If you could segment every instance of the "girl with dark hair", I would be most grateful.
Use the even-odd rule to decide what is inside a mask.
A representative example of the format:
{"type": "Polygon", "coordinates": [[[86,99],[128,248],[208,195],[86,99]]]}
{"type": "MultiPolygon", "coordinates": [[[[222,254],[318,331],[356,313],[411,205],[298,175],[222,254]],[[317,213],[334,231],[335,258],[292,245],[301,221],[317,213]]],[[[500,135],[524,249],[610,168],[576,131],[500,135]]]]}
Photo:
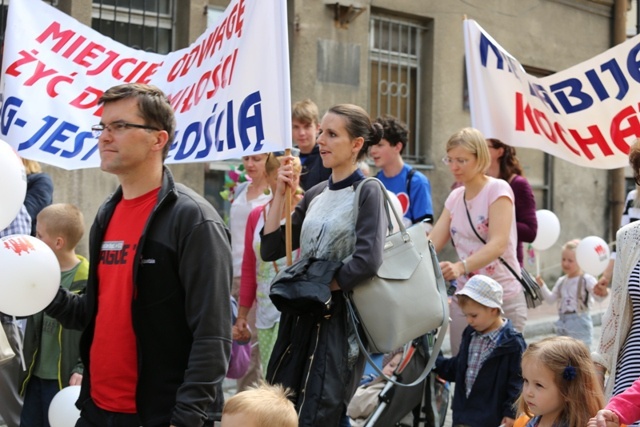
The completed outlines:
{"type": "MultiPolygon", "coordinates": [[[[294,391],[293,400],[300,419],[299,426],[349,426],[346,407],[354,393],[364,369],[364,357],[360,354],[348,316],[343,292],[348,292],[357,284],[375,274],[382,262],[382,256],[387,227],[387,219],[384,209],[384,196],[379,186],[374,183],[365,183],[360,196],[358,217],[353,212],[355,190],[365,177],[358,167],[358,161],[366,155],[369,147],[379,142],[382,136],[382,127],[372,121],[362,108],[354,105],[344,104],[332,107],[323,117],[317,142],[324,167],[331,168],[332,173],[328,181],[318,184],[307,191],[292,215],[293,249],[300,248],[300,260],[315,258],[332,261],[342,261],[351,256],[336,270],[331,283],[331,303],[324,313],[299,316],[282,312],[277,340],[267,370],[267,382],[280,383],[294,391]]],[[[284,227],[281,227],[281,214],[285,201],[285,191],[288,186],[294,192],[296,183],[291,157],[285,157],[278,172],[277,185],[263,231],[261,253],[264,261],[276,260],[285,255],[284,227]]]]}
{"type": "Polygon", "coordinates": [[[517,157],[515,148],[510,146],[495,138],[488,138],[486,141],[489,148],[491,159],[491,163],[487,172],[489,176],[502,179],[509,183],[513,191],[514,195],[515,217],[517,229],[517,258],[521,266],[523,265],[523,251],[522,242],[531,242],[535,240],[537,231],[536,202],[530,184],[523,175],[523,170],[517,157]]]}

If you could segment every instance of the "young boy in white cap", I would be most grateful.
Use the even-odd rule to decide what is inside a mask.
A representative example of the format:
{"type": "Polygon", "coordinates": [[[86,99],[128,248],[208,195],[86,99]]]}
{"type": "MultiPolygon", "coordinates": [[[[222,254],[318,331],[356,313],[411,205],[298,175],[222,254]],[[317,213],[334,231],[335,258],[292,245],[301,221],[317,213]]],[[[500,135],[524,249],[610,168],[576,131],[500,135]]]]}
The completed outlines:
{"type": "Polygon", "coordinates": [[[456,383],[452,406],[453,426],[458,427],[512,426],[516,415],[514,405],[522,387],[520,361],[526,345],[522,335],[514,329],[510,321],[502,317],[502,287],[495,280],[483,275],[475,275],[467,281],[463,288],[455,294],[469,325],[464,331],[459,352],[455,357],[447,358],[440,356],[436,364],[436,371],[442,379],[456,383]]]}

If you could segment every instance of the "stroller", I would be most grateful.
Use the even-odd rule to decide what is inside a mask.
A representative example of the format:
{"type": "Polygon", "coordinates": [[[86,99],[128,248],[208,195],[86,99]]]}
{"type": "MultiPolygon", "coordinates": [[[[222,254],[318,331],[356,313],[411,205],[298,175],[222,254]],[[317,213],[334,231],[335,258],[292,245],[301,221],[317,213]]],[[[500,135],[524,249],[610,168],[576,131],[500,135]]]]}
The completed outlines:
{"type": "MultiPolygon", "coordinates": [[[[449,384],[438,378],[434,372],[430,372],[428,376],[421,382],[411,387],[400,387],[388,381],[378,396],[378,406],[367,419],[364,426],[369,427],[387,427],[391,426],[406,427],[443,427],[449,402],[449,384]]],[[[405,384],[409,384],[417,380],[424,371],[429,359],[429,350],[433,335],[426,335],[415,340],[405,347],[403,358],[394,373],[392,379],[405,384]]]]}

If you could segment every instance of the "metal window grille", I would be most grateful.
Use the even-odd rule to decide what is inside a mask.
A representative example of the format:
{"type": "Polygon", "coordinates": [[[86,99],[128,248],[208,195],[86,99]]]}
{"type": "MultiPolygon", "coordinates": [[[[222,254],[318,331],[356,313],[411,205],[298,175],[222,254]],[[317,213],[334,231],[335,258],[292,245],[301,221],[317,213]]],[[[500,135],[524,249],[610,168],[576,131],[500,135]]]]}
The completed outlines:
{"type": "MultiPolygon", "coordinates": [[[[7,19],[8,9],[9,4],[11,0],[0,0],[0,64],[2,61],[4,48],[4,44],[7,19]]],[[[56,7],[58,0],[42,0],[56,7]]]]}
{"type": "Polygon", "coordinates": [[[101,0],[93,2],[92,21],[92,27],[101,33],[123,44],[142,50],[164,54],[171,52],[173,45],[174,0],[101,0]]]}
{"type": "Polygon", "coordinates": [[[0,0],[0,27],[2,44],[4,45],[4,39],[6,28],[7,15],[8,11],[9,0],[0,0]]]}
{"type": "Polygon", "coordinates": [[[390,114],[400,119],[406,123],[410,131],[410,141],[403,154],[404,159],[418,162],[422,160],[420,146],[420,100],[421,86],[422,40],[426,28],[416,24],[385,17],[372,16],[371,21],[370,44],[370,79],[371,83],[370,98],[371,116],[376,117],[382,114],[390,114]]]}

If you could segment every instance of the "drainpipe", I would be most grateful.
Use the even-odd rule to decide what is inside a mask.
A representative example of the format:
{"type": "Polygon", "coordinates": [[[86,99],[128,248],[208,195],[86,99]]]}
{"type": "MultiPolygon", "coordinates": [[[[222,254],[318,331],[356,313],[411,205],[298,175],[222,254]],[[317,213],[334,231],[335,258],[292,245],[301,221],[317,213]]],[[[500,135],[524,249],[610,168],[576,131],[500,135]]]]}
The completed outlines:
{"type": "MultiPolygon", "coordinates": [[[[615,240],[615,235],[620,226],[620,221],[624,208],[624,202],[626,197],[625,190],[625,175],[624,168],[609,170],[609,175],[610,197],[609,201],[610,211],[610,218],[609,241],[615,240]]],[[[613,46],[617,45],[626,41],[626,12],[629,0],[614,0],[613,13],[613,46]]]]}

